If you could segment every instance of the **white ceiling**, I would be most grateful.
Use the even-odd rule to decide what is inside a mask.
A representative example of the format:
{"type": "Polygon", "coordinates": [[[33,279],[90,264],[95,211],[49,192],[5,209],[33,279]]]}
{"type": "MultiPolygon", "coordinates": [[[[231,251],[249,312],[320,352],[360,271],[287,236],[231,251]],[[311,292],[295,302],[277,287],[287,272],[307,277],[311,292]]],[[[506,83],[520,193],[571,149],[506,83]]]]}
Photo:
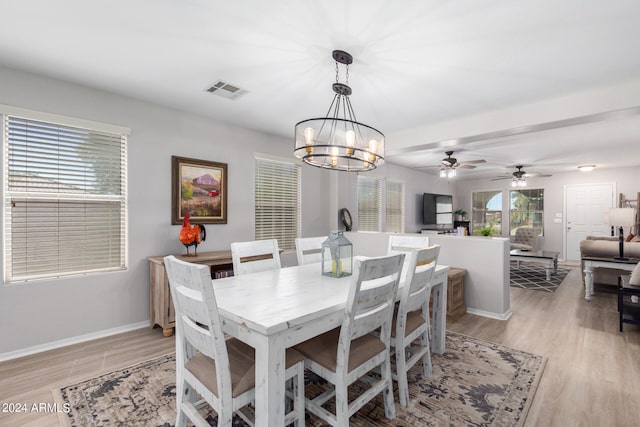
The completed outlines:
{"type": "Polygon", "coordinates": [[[539,0],[535,1],[501,0],[349,0],[248,0],[234,1],[194,0],[4,0],[0,7],[0,65],[62,79],[291,138],[295,122],[325,114],[333,95],[330,86],[335,80],[335,65],[330,55],[333,49],[345,49],[355,57],[350,71],[351,99],[359,120],[377,128],[387,135],[387,161],[436,172],[437,168],[421,168],[439,163],[449,145],[461,161],[482,158],[488,161],[473,171],[460,171],[459,178],[493,177],[519,164],[529,165],[526,171],[548,173],[574,170],[578,164],[595,163],[599,168],[639,165],[640,149],[640,89],[635,100],[599,105],[597,94],[585,120],[580,108],[561,110],[558,102],[557,117],[532,115],[529,122],[513,127],[509,112],[513,107],[538,103],[544,111],[544,101],[636,81],[640,84],[640,0],[539,0]],[[445,133],[429,132],[429,127],[492,111],[503,117],[480,132],[461,126],[445,133]],[[209,94],[204,90],[219,79],[248,91],[234,101],[209,94]],[[625,105],[626,117],[606,115],[612,105],[625,105]]]}

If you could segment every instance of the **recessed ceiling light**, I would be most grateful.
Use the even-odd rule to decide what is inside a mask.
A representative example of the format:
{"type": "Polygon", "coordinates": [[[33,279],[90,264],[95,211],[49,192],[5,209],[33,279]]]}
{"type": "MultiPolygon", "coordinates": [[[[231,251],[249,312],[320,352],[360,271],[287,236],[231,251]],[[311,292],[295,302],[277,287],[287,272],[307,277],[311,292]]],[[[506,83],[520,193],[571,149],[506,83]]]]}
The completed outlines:
{"type": "Polygon", "coordinates": [[[589,172],[595,169],[596,165],[590,164],[592,165],[584,165],[578,166],[578,169],[583,172],[589,172]]]}

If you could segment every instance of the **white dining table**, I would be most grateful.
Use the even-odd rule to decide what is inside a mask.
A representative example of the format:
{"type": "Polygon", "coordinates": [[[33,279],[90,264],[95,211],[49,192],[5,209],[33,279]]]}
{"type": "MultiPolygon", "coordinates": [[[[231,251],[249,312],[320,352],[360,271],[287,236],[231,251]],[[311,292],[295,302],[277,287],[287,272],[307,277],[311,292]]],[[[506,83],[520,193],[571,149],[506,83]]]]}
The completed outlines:
{"type": "MultiPolygon", "coordinates": [[[[256,426],[284,426],[285,378],[285,349],[342,325],[349,287],[354,277],[333,278],[321,275],[321,265],[317,263],[212,280],[224,332],[254,347],[256,357],[255,376],[255,404],[256,426]]],[[[445,346],[447,277],[448,267],[438,265],[432,281],[432,352],[443,354],[445,346]]]]}

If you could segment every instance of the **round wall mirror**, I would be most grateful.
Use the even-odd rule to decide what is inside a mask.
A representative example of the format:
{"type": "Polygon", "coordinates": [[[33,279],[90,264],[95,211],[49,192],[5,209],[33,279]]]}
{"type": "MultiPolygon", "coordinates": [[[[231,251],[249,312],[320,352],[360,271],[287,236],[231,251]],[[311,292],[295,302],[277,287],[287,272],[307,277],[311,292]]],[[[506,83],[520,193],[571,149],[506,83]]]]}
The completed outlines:
{"type": "Polygon", "coordinates": [[[352,218],[350,213],[348,209],[346,208],[342,208],[340,212],[340,217],[342,222],[346,228],[346,231],[351,231],[352,229],[352,218]]]}

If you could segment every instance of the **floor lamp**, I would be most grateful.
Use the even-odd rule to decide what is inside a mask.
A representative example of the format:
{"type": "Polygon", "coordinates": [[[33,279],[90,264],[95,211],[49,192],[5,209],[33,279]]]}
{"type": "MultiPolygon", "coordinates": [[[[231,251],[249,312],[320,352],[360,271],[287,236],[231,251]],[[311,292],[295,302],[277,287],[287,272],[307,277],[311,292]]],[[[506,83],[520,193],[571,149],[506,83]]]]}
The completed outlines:
{"type": "Polygon", "coordinates": [[[636,216],[634,208],[610,208],[608,217],[609,224],[613,227],[619,227],[619,256],[614,258],[618,260],[628,260],[624,256],[624,227],[630,227],[635,225],[636,216]]]}

